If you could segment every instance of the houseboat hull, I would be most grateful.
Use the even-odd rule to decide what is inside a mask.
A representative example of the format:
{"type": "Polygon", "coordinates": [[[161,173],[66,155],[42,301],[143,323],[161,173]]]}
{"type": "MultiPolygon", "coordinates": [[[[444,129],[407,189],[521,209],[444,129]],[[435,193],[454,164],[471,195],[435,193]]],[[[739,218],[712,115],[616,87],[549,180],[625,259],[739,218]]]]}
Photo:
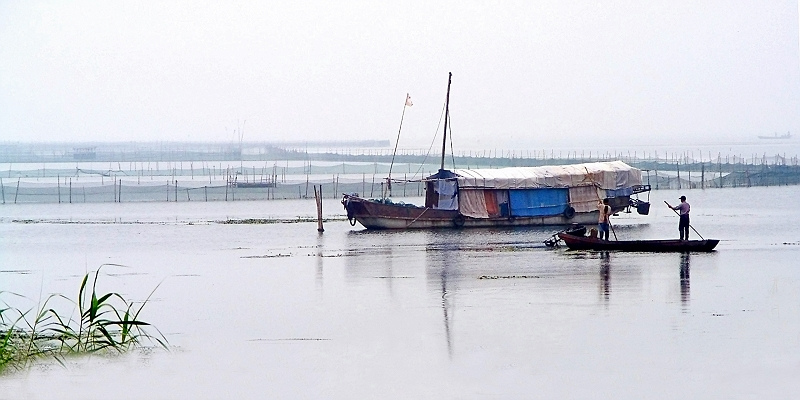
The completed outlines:
{"type": "Polygon", "coordinates": [[[474,218],[462,215],[456,210],[445,210],[398,204],[387,204],[373,200],[368,200],[353,196],[345,196],[342,202],[346,209],[348,218],[353,226],[357,222],[369,229],[420,229],[443,228],[465,228],[527,226],[549,226],[579,224],[596,224],[598,219],[598,211],[566,213],[561,215],[528,217],[518,216],[487,218],[474,218]]]}

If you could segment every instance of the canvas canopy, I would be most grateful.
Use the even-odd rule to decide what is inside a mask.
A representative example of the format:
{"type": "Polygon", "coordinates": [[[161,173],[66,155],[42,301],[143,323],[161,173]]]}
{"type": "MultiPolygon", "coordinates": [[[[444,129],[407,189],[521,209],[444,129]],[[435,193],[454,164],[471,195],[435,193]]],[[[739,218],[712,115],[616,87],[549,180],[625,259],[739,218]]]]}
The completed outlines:
{"type": "Polygon", "coordinates": [[[456,173],[459,188],[503,189],[560,188],[566,188],[584,186],[593,186],[608,190],[613,190],[631,187],[635,185],[641,185],[641,171],[620,161],[587,163],[568,165],[532,167],[514,167],[495,169],[457,169],[452,172],[456,173]]]}

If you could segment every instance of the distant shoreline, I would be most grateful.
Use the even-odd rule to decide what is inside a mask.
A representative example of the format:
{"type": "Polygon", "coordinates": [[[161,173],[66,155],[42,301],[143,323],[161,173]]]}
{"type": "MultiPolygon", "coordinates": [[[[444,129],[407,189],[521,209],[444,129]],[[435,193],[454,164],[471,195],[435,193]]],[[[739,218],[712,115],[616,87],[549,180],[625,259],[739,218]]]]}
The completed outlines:
{"type": "MultiPolygon", "coordinates": [[[[440,157],[432,149],[399,147],[396,154],[389,140],[350,141],[278,142],[81,142],[22,143],[0,142],[0,163],[73,163],[96,162],[204,162],[281,161],[390,162],[394,158],[396,162],[432,162],[440,157]]],[[[680,143],[673,145],[628,145],[621,143],[603,148],[589,146],[522,148],[507,149],[499,148],[456,148],[452,157],[462,160],[461,164],[473,165],[482,161],[497,165],[496,160],[514,160],[508,164],[518,164],[528,160],[539,162],[543,160],[572,162],[615,159],[644,161],[693,163],[698,162],[718,162],[750,160],[751,163],[773,162],[795,159],[800,152],[800,142],[792,140],[761,140],[753,142],[693,145],[680,143]]]]}

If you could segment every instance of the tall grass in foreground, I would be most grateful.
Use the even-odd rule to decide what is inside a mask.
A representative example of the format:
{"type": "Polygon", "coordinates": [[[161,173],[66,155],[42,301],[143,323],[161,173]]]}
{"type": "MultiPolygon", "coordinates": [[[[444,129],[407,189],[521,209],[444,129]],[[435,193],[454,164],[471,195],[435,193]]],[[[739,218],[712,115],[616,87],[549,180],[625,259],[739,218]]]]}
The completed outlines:
{"type": "MultiPolygon", "coordinates": [[[[64,357],[71,355],[102,353],[121,353],[130,349],[147,345],[157,345],[167,350],[167,340],[155,327],[140,319],[140,314],[155,290],[141,303],[130,302],[117,293],[98,294],[96,288],[99,275],[104,263],[94,274],[88,273],[83,277],[76,301],[59,294],[49,296],[40,306],[24,311],[8,306],[4,302],[0,307],[0,373],[9,369],[18,370],[26,368],[38,359],[51,358],[64,365],[64,357]],[[78,313],[65,318],[49,305],[59,299],[67,300],[78,313]],[[152,335],[145,328],[153,328],[159,335],[152,335]]],[[[5,295],[15,295],[6,291],[5,295]]]]}

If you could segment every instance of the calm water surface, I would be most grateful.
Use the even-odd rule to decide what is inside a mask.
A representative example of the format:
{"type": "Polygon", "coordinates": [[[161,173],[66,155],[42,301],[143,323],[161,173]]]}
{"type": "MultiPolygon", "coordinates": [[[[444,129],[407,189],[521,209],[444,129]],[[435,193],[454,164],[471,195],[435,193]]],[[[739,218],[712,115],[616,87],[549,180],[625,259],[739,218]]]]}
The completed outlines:
{"type": "MultiPolygon", "coordinates": [[[[27,300],[3,296],[11,305],[32,307],[40,296],[60,292],[75,298],[81,276],[105,263],[124,265],[103,267],[99,291],[118,291],[127,298],[141,300],[160,284],[143,315],[166,335],[174,350],[69,360],[67,368],[46,363],[28,371],[0,377],[0,399],[114,398],[572,398],[577,399],[790,398],[800,391],[800,198],[800,187],[654,191],[651,215],[623,214],[612,220],[619,239],[677,237],[677,217],[662,204],[686,193],[692,206],[692,224],[704,237],[722,239],[717,251],[709,254],[671,254],[574,252],[541,245],[556,228],[367,232],[344,221],[329,222],[320,236],[314,223],[232,225],[213,222],[229,219],[313,217],[314,200],[222,203],[66,204],[0,206],[0,289],[25,295],[27,300]]],[[[342,216],[341,206],[334,199],[325,203],[326,216],[342,216]]]]}

